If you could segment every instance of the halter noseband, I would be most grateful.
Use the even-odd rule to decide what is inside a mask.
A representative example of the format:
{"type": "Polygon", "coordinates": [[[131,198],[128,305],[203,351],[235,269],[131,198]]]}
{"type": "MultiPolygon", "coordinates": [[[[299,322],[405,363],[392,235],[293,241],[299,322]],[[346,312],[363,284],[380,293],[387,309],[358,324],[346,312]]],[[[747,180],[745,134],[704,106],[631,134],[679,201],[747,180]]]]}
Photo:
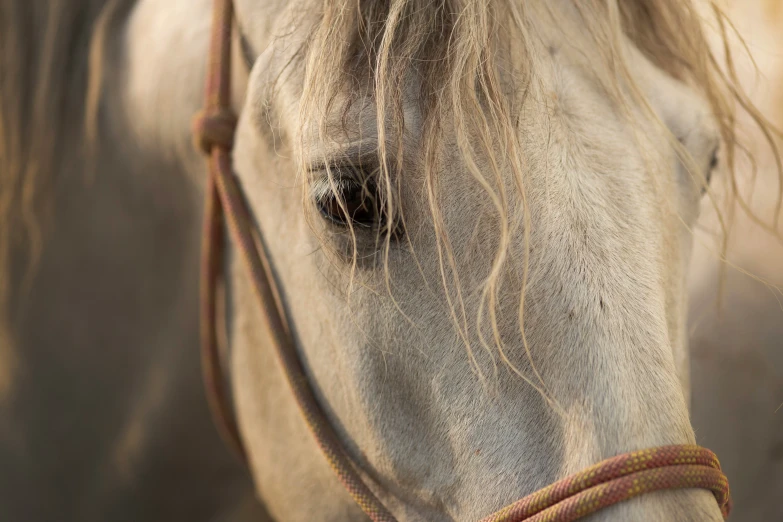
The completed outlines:
{"type": "MultiPolygon", "coordinates": [[[[298,406],[317,444],[344,486],[363,511],[375,522],[397,522],[359,476],[355,465],[344,449],[313,393],[296,351],[289,325],[259,232],[255,228],[238,180],[233,174],[231,156],[237,119],[230,106],[231,35],[233,18],[232,0],[215,0],[207,82],[205,108],[194,119],[193,131],[197,144],[209,157],[209,177],[206,183],[202,254],[201,314],[202,358],[205,385],[211,409],[225,439],[243,458],[247,459],[225,384],[216,334],[217,287],[223,272],[224,221],[251,277],[253,288],[273,337],[277,356],[298,406]]],[[[604,508],[645,493],[667,489],[698,488],[712,490],[725,518],[731,507],[728,482],[714,453],[697,445],[676,445],[649,449],[618,455],[544,488],[485,518],[480,522],[572,522],[604,508]]]]}

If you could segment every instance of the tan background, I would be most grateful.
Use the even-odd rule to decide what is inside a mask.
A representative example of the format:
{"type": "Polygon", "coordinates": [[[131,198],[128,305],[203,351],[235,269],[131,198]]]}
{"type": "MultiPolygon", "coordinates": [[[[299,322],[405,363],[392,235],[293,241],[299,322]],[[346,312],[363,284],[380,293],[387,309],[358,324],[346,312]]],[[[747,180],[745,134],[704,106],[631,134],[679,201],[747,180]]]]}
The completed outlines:
{"type": "MultiPolygon", "coordinates": [[[[726,268],[723,304],[718,301],[718,280],[720,264],[709,250],[714,244],[706,230],[715,229],[714,213],[705,207],[702,230],[698,234],[691,277],[692,285],[691,324],[693,422],[699,442],[717,452],[730,479],[735,506],[732,521],[783,521],[783,368],[783,295],[731,268],[726,268]]],[[[783,0],[734,0],[729,7],[732,18],[754,56],[759,69],[755,71],[747,56],[737,61],[741,76],[754,100],[778,127],[783,127],[783,0]]],[[[746,270],[783,287],[783,246],[739,213],[731,233],[729,260],[746,270]]],[[[772,219],[776,195],[780,192],[772,156],[757,133],[746,130],[759,160],[759,175],[752,193],[753,208],[768,222],[772,219]]],[[[751,190],[750,169],[745,165],[743,175],[746,190],[751,190]]]]}

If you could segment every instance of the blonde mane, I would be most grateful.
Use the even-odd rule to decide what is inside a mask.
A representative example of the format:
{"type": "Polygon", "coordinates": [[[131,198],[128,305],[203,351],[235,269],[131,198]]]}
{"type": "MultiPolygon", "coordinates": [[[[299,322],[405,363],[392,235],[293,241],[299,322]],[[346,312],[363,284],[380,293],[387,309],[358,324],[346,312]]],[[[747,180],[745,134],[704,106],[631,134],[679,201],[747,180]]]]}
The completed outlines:
{"type": "MultiPolygon", "coordinates": [[[[431,216],[435,227],[442,279],[454,323],[472,355],[469,330],[478,331],[484,350],[494,345],[507,363],[496,321],[497,293],[515,226],[522,223],[526,243],[530,220],[525,202],[525,162],[518,139],[519,107],[514,104],[536,79],[536,57],[532,51],[533,29],[525,1],[330,0],[323,2],[316,27],[300,55],[306,72],[300,115],[300,140],[305,140],[305,124],[316,116],[318,139],[327,142],[332,110],[342,97],[370,100],[376,110],[380,189],[386,214],[404,219],[401,208],[395,208],[403,163],[410,161],[423,171],[431,216]],[[455,141],[466,167],[493,203],[499,237],[490,275],[484,282],[479,318],[467,318],[462,301],[460,279],[439,201],[440,158],[446,125],[456,132],[455,141]],[[415,158],[403,158],[406,127],[404,101],[410,98],[410,79],[414,78],[420,90],[415,94],[422,116],[420,146],[415,158]],[[503,92],[501,73],[515,78],[517,93],[503,92]],[[505,171],[513,174],[513,190],[504,181],[505,171]],[[361,90],[371,84],[372,96],[361,90]],[[491,331],[481,326],[488,318],[491,331]],[[506,59],[513,51],[514,63],[506,59]]],[[[737,77],[729,39],[739,37],[717,2],[709,2],[705,10],[682,0],[609,0],[575,3],[587,31],[606,53],[594,58],[605,77],[605,89],[619,107],[642,106],[652,120],[657,121],[698,185],[704,186],[716,208],[732,208],[714,194],[684,148],[657,117],[632,77],[622,42],[626,36],[658,67],[705,95],[719,127],[728,188],[727,201],[735,202],[760,226],[781,239],[778,226],[783,190],[778,194],[775,214],[770,223],[757,217],[738,188],[737,155],[748,154],[737,133],[738,110],[746,112],[763,133],[776,160],[778,178],[783,182],[777,132],[744,92],[737,77]],[[709,44],[708,26],[714,27],[723,43],[723,60],[719,60],[709,44]]],[[[720,218],[725,251],[731,215],[720,218]]],[[[520,331],[524,315],[524,283],[519,303],[520,331]]],[[[301,176],[307,186],[307,163],[300,154],[301,176]]],[[[387,259],[391,232],[386,231],[384,252],[387,259]]],[[[527,255],[523,279],[527,279],[527,255]]]]}

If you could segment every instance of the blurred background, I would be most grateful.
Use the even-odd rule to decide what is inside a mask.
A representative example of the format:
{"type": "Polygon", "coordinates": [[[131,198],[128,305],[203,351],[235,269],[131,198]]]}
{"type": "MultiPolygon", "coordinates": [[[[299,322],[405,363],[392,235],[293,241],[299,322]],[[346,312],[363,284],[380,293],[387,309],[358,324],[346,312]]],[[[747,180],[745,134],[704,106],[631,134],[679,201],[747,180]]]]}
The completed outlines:
{"type": "MultiPolygon", "coordinates": [[[[730,480],[735,508],[732,521],[783,521],[783,504],[772,500],[783,495],[783,308],[781,294],[736,269],[723,265],[716,258],[717,247],[710,232],[718,229],[714,210],[705,202],[691,273],[692,420],[699,443],[717,452],[730,480]]],[[[779,130],[783,126],[783,2],[779,0],[734,0],[727,3],[730,15],[752,54],[758,70],[736,41],[737,68],[750,96],[779,130]]],[[[783,245],[759,228],[742,212],[737,210],[730,237],[728,260],[742,269],[777,286],[783,286],[783,245]]],[[[748,121],[743,121],[744,133],[758,159],[758,175],[754,182],[751,165],[742,163],[743,194],[747,194],[753,208],[767,223],[771,222],[780,188],[774,160],[760,133],[755,133],[748,121]]]]}

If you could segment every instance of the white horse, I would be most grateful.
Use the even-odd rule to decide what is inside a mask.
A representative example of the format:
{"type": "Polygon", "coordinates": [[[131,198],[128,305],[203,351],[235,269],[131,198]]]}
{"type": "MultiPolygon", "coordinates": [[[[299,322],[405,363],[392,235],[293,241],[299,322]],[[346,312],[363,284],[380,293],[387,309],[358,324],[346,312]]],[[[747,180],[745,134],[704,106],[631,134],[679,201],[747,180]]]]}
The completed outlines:
{"type": "MultiPolygon", "coordinates": [[[[267,246],[309,379],[332,424],[376,494],[399,520],[475,520],[569,473],[624,451],[695,441],[688,414],[687,279],[693,228],[722,141],[727,158],[735,148],[734,96],[759,117],[732,77],[719,74],[695,8],[683,0],[573,1],[427,0],[236,0],[235,109],[241,116],[233,154],[235,168],[267,246]]],[[[208,0],[132,0],[33,3],[1,0],[0,288],[0,404],[2,408],[0,513],[12,520],[87,520],[160,519],[232,516],[221,508],[247,497],[240,472],[215,447],[194,387],[199,213],[205,169],[189,138],[190,118],[201,104],[211,11],[208,0]],[[158,487],[150,504],[134,503],[134,490],[162,470],[190,479],[183,489],[158,487]],[[51,503],[33,501],[44,480],[59,497],[51,503]],[[201,478],[215,479],[221,490],[194,496],[187,491],[210,491],[201,478]],[[169,463],[153,461],[160,454],[191,457],[169,463]]],[[[246,277],[231,255],[226,308],[234,402],[257,494],[274,520],[363,520],[316,448],[277,366],[246,277]]],[[[590,520],[721,520],[717,503],[707,490],[652,493],[602,511],[590,520]]]]}

